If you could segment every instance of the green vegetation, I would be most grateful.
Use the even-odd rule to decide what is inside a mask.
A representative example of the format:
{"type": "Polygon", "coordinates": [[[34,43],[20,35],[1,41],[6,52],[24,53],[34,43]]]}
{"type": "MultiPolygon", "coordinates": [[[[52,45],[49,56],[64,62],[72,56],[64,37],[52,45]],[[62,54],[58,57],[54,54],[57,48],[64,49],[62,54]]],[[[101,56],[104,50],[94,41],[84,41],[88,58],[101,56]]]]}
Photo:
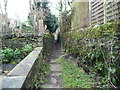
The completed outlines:
{"type": "Polygon", "coordinates": [[[49,2],[47,1],[45,2],[39,2],[37,3],[37,7],[41,7],[46,10],[44,13],[44,17],[45,17],[44,21],[44,25],[47,25],[47,29],[51,32],[49,33],[53,33],[57,30],[58,26],[57,21],[57,17],[50,12],[49,2]]]}
{"type": "Polygon", "coordinates": [[[46,78],[46,74],[47,76],[50,72],[50,68],[49,64],[48,64],[44,61],[40,63],[41,69],[40,67],[41,77],[40,83],[42,84],[46,84],[45,83],[47,79],[46,78]]]}
{"type": "Polygon", "coordinates": [[[44,59],[48,57],[50,49],[51,49],[52,44],[53,40],[53,36],[50,34],[44,34],[43,39],[43,51],[44,59]]]}
{"type": "Polygon", "coordinates": [[[30,26],[25,25],[27,24],[23,24],[22,27],[23,31],[29,32],[32,31],[32,27],[30,26]]]}
{"type": "Polygon", "coordinates": [[[26,56],[29,52],[30,54],[30,50],[31,52],[33,48],[32,44],[29,44],[25,45],[22,49],[22,51],[26,56]]]}
{"type": "Polygon", "coordinates": [[[40,67],[39,74],[34,85],[35,88],[38,88],[40,84],[40,87],[44,85],[47,80],[46,77],[50,72],[50,67],[48,63],[46,63],[43,59],[39,64],[40,67]]]}
{"type": "Polygon", "coordinates": [[[119,49],[120,51],[120,40],[119,42],[120,36],[120,22],[114,22],[106,24],[94,28],[92,27],[89,28],[85,30],[78,30],[64,33],[63,35],[64,47],[66,50],[66,52],[73,56],[73,57],[77,59],[78,65],[79,66],[86,69],[91,72],[95,72],[96,76],[100,77],[99,81],[102,82],[98,84],[102,87],[114,87],[119,86],[120,80],[120,57],[119,53],[120,55],[119,49]]]}
{"type": "MultiPolygon", "coordinates": [[[[24,24],[22,24],[22,30],[25,32],[30,33],[34,32],[32,30],[32,26],[28,25],[27,26],[24,22],[24,24]]],[[[16,28],[20,29],[20,26],[16,26],[16,28]]]]}
{"type": "Polygon", "coordinates": [[[48,29],[49,29],[50,33],[53,33],[57,30],[58,26],[57,21],[57,17],[56,16],[51,14],[52,15],[48,15],[50,16],[45,18],[47,19],[44,21],[45,26],[46,24],[48,29]]]}
{"type": "Polygon", "coordinates": [[[14,64],[19,63],[22,59],[23,58],[27,55],[28,55],[28,52],[29,54],[32,50],[33,49],[31,44],[29,44],[25,45],[22,49],[22,50],[16,48],[15,50],[10,48],[6,48],[2,50],[0,50],[0,55],[2,58],[2,63],[4,64],[8,64],[9,63],[14,64]]]}
{"type": "Polygon", "coordinates": [[[18,60],[16,60],[20,55],[21,53],[19,49],[16,48],[16,50],[14,50],[10,48],[5,48],[4,50],[0,50],[0,56],[2,57],[3,63],[9,63],[13,61],[13,60],[16,61],[18,60]]]}
{"type": "Polygon", "coordinates": [[[62,66],[62,71],[61,75],[63,82],[62,84],[64,88],[91,88],[94,84],[92,80],[91,78],[90,80],[90,75],[87,74],[87,72],[86,74],[82,68],[77,67],[75,63],[71,61],[67,60],[66,60],[63,58],[59,58],[58,61],[62,66]]]}

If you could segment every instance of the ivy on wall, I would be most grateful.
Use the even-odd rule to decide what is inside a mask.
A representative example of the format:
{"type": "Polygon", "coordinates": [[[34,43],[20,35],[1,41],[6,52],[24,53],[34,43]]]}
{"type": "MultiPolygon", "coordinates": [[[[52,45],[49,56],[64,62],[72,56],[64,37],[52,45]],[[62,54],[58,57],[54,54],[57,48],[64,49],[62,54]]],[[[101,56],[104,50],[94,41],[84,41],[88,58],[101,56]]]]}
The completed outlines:
{"type": "Polygon", "coordinates": [[[84,68],[87,72],[94,72],[99,76],[101,77],[101,82],[100,84],[104,86],[102,87],[114,87],[119,86],[120,80],[120,44],[120,22],[113,22],[111,23],[105,24],[101,26],[95,27],[96,28],[91,27],[85,30],[76,30],[69,32],[64,33],[63,35],[64,47],[69,54],[76,58],[77,58],[78,66],[80,66],[84,68]]]}

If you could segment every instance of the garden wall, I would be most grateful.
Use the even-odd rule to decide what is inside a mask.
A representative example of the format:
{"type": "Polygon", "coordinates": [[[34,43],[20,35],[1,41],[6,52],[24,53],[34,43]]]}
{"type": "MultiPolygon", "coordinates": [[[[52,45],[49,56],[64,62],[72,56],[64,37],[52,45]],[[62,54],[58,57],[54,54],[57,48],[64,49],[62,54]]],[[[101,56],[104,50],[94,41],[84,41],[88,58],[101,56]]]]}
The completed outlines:
{"type": "MultiPolygon", "coordinates": [[[[78,66],[83,68],[87,73],[93,73],[93,71],[96,75],[97,76],[101,77],[101,79],[99,79],[101,83],[98,84],[103,85],[103,87],[120,87],[120,22],[109,22],[111,23],[104,24],[100,26],[94,27],[89,27],[88,29],[71,31],[72,32],[67,32],[62,35],[63,38],[62,42],[65,49],[68,54],[69,52],[69,55],[73,56],[77,61],[78,66]]],[[[97,83],[96,85],[98,85],[97,83]]]]}
{"type": "Polygon", "coordinates": [[[8,75],[3,78],[2,84],[2,88],[34,88],[34,86],[38,77],[38,75],[40,68],[40,63],[43,59],[41,58],[43,58],[42,51],[42,47],[38,47],[36,48],[27,56],[14,68],[13,69],[8,75]]]}
{"type": "Polygon", "coordinates": [[[43,40],[43,51],[44,59],[47,59],[49,56],[49,54],[51,50],[52,45],[54,40],[53,35],[52,35],[48,33],[46,33],[45,35],[44,33],[43,40]]]}

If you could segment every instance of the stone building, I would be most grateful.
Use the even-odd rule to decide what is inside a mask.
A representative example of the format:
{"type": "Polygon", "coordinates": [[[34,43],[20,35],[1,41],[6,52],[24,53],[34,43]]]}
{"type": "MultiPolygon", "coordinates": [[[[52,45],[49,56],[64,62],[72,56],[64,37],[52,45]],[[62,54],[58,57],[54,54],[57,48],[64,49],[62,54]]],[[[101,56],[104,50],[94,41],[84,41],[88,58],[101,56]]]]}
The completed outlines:
{"type": "Polygon", "coordinates": [[[120,21],[120,0],[73,0],[72,3],[72,7],[73,11],[71,23],[72,30],[77,29],[77,30],[81,28],[85,28],[90,26],[91,25],[95,26],[96,25],[100,25],[105,24],[111,21],[120,21]]]}
{"type": "Polygon", "coordinates": [[[89,23],[90,20],[89,15],[89,2],[83,2],[80,0],[74,0],[72,3],[72,8],[73,10],[71,23],[72,27],[71,25],[72,29],[72,30],[76,30],[77,29],[89,27],[90,23],[89,25],[90,21],[89,23]]]}

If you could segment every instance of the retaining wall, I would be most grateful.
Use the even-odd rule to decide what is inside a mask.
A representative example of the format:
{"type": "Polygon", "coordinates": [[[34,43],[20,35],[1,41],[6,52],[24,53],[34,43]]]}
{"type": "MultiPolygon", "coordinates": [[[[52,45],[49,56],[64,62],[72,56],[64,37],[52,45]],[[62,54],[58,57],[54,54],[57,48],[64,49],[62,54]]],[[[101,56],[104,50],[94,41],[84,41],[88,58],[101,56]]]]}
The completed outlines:
{"type": "Polygon", "coordinates": [[[35,83],[40,69],[40,64],[39,64],[41,61],[43,57],[42,52],[42,50],[43,52],[42,47],[38,47],[36,48],[27,56],[16,66],[14,67],[12,71],[10,71],[10,73],[8,75],[3,78],[2,85],[2,89],[9,88],[19,88],[17,89],[26,88],[34,88],[35,83]]]}

